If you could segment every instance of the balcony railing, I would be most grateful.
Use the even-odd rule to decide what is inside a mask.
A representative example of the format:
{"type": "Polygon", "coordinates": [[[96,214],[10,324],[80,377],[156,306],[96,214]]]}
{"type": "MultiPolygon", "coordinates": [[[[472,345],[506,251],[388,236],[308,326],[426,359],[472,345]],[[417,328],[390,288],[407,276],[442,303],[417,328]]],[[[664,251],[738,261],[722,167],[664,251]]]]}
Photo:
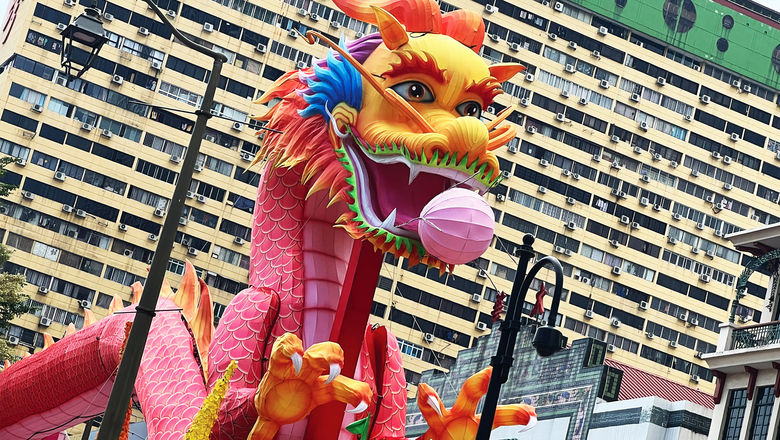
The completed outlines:
{"type": "Polygon", "coordinates": [[[730,350],[731,349],[754,348],[780,343],[780,320],[767,323],[760,324],[739,328],[733,330],[730,350]]]}

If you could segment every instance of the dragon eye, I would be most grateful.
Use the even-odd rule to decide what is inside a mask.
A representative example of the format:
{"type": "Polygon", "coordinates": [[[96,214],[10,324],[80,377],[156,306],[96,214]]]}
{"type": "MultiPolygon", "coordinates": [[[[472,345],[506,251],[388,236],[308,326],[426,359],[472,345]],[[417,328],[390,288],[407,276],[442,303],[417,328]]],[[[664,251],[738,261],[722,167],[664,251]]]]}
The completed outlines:
{"type": "Polygon", "coordinates": [[[477,118],[481,117],[482,111],[481,105],[475,101],[468,101],[460,104],[456,107],[456,111],[462,116],[468,116],[477,118]]]}
{"type": "Polygon", "coordinates": [[[412,102],[421,102],[426,103],[434,101],[433,93],[423,84],[417,81],[407,81],[398,84],[392,87],[393,90],[406,100],[412,102]]]}

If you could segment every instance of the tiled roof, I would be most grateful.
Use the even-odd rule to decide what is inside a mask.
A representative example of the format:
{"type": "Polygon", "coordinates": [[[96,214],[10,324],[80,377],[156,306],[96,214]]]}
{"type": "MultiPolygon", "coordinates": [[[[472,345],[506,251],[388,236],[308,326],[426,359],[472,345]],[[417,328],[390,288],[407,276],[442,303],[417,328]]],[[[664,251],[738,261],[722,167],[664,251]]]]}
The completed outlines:
{"type": "Polygon", "coordinates": [[[618,399],[625,400],[637,398],[656,396],[672,402],[681,401],[689,401],[713,409],[714,405],[713,396],[686,386],[671,381],[654,374],[649,373],[628,365],[611,359],[605,359],[604,364],[624,371],[618,399]]]}

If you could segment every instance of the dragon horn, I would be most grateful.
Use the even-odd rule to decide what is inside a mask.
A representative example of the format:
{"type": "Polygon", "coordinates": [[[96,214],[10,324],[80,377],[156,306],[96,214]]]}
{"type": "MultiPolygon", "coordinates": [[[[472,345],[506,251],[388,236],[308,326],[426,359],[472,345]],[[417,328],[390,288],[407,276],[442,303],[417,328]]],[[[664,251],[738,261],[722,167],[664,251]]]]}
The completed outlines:
{"type": "Polygon", "coordinates": [[[442,16],[438,4],[433,0],[334,0],[335,5],[350,17],[373,24],[377,24],[377,18],[371,6],[384,9],[405,26],[408,32],[420,32],[441,33],[441,22],[442,16]]]}

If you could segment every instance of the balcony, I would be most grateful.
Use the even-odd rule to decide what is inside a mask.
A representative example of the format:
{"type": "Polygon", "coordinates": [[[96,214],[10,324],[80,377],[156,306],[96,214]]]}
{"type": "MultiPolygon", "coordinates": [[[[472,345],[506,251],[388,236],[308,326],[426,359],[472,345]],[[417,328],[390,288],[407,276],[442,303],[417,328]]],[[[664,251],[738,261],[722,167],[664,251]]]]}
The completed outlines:
{"type": "Polygon", "coordinates": [[[773,368],[772,363],[780,360],[780,320],[758,324],[739,326],[733,323],[723,323],[720,327],[720,335],[716,352],[702,355],[711,369],[718,370],[727,374],[743,372],[745,365],[759,370],[773,368]]]}

